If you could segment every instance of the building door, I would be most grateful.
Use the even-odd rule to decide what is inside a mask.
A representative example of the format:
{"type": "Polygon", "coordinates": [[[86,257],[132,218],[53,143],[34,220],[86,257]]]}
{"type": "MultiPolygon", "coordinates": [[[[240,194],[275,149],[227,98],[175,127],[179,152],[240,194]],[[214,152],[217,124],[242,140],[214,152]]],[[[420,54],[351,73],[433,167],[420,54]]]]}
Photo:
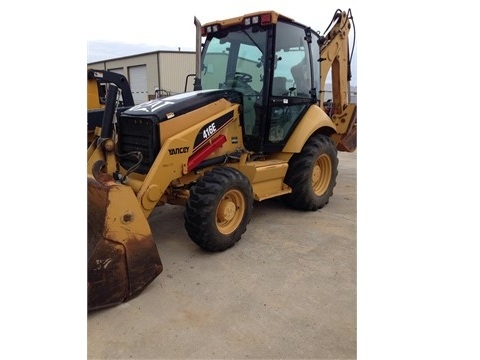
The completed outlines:
{"type": "Polygon", "coordinates": [[[147,72],[146,65],[141,65],[139,66],[133,66],[128,68],[130,85],[135,105],[148,101],[147,76],[147,72]]]}

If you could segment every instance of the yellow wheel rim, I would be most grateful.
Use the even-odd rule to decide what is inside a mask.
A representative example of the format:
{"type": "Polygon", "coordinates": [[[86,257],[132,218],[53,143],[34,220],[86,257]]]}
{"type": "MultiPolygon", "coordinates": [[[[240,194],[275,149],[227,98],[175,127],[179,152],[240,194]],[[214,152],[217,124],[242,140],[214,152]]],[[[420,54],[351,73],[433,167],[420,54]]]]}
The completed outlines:
{"type": "Polygon", "coordinates": [[[226,235],[231,233],[236,230],[239,226],[243,218],[245,211],[245,200],[242,194],[239,190],[232,190],[227,192],[220,201],[216,211],[216,220],[217,228],[221,233],[226,235]]]}
{"type": "Polygon", "coordinates": [[[332,165],[330,157],[325,154],[321,154],[317,159],[314,165],[312,173],[312,186],[314,191],[317,196],[321,196],[327,191],[330,181],[332,174],[332,165]]]}

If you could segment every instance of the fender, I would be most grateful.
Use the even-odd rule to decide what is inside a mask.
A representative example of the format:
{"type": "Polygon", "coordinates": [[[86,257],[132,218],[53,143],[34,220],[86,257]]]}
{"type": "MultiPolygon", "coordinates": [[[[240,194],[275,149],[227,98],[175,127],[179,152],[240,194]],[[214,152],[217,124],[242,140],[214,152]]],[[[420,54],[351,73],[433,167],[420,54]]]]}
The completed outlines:
{"type": "Polygon", "coordinates": [[[312,105],[307,111],[301,121],[297,126],[286,144],[282,152],[291,153],[297,153],[301,151],[304,145],[311,135],[321,129],[321,132],[331,135],[337,132],[335,125],[327,114],[317,105],[312,105]]]}

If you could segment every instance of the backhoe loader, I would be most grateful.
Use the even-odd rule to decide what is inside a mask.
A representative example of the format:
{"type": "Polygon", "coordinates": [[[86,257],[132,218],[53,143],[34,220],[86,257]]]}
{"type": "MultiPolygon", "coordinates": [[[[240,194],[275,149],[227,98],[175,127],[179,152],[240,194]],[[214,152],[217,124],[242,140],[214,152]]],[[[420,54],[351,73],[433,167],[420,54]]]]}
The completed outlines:
{"type": "MultiPolygon", "coordinates": [[[[184,221],[186,232],[193,242],[206,251],[217,252],[229,249],[242,237],[252,216],[254,202],[279,197],[288,205],[299,210],[316,211],[328,203],[336,184],[338,160],[337,151],[353,152],[356,148],[356,105],[349,99],[350,59],[349,31],[354,28],[351,11],[337,10],[323,35],[275,11],[262,11],[202,25],[196,17],[196,67],[193,91],[148,101],[125,110],[113,121],[114,111],[106,111],[100,131],[88,149],[87,173],[88,205],[88,309],[92,310],[117,305],[139,295],[164,269],[148,221],[149,216],[158,205],[172,204],[185,206],[184,221]],[[327,115],[324,106],[326,76],[331,76],[333,97],[327,115]]],[[[106,98],[115,99],[115,88],[106,98]]],[[[115,101],[107,101],[107,106],[115,107],[115,101]]]]}

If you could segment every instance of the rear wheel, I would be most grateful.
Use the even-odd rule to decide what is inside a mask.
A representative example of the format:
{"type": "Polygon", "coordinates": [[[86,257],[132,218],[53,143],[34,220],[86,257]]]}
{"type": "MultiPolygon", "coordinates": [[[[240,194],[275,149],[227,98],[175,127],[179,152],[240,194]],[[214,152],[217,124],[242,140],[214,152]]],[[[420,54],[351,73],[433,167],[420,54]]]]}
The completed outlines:
{"type": "Polygon", "coordinates": [[[328,203],[329,199],[333,195],[333,190],[336,184],[336,179],[338,172],[338,164],[337,151],[331,139],[327,136],[318,134],[311,137],[304,146],[301,152],[293,155],[289,163],[289,168],[284,182],[292,188],[292,193],[285,196],[284,198],[287,204],[294,208],[302,210],[310,210],[314,211],[321,208],[328,203]]]}
{"type": "Polygon", "coordinates": [[[190,196],[186,204],[185,217],[185,228],[189,236],[198,246],[208,251],[223,251],[233,246],[241,237],[250,221],[253,209],[253,192],[249,180],[241,173],[233,168],[225,167],[217,167],[206,173],[190,190],[190,196]]]}

